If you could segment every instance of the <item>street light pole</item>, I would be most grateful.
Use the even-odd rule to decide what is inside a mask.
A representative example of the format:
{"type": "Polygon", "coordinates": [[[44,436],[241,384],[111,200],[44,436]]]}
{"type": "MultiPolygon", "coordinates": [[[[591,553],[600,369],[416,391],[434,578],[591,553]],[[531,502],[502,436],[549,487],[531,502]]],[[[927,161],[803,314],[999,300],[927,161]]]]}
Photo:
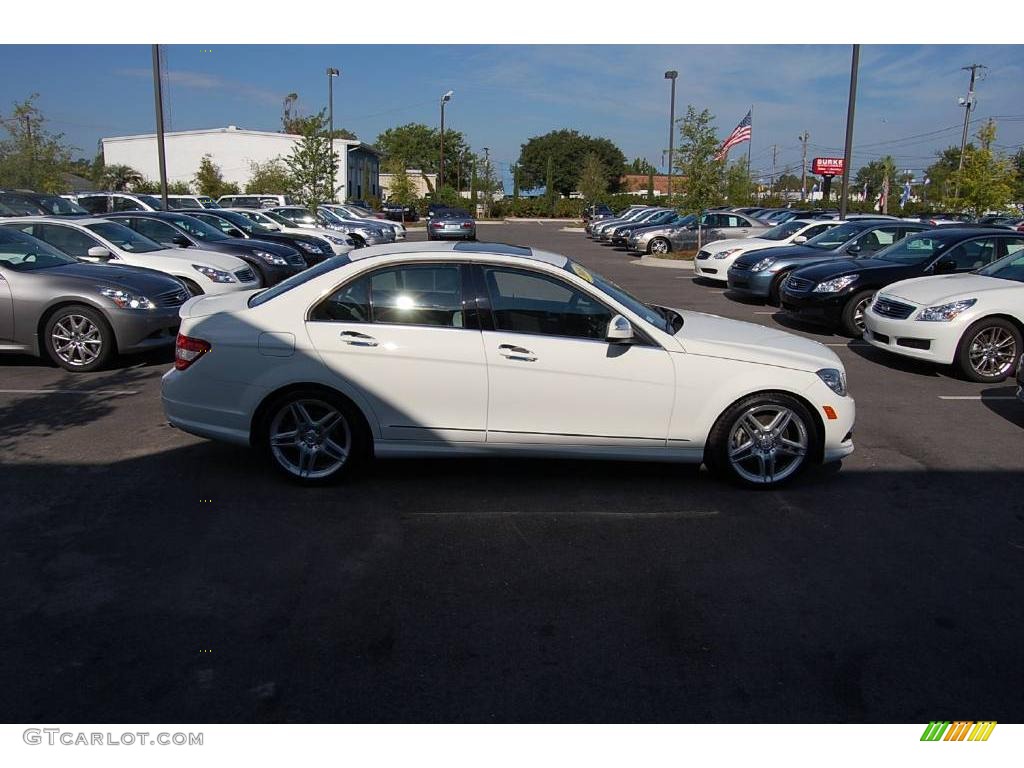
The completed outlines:
{"type": "Polygon", "coordinates": [[[670,115],[667,178],[667,185],[668,205],[672,206],[672,192],[674,124],[675,91],[678,72],[674,70],[664,72],[664,78],[671,80],[670,115]]]}
{"type": "Polygon", "coordinates": [[[454,92],[450,90],[441,97],[440,104],[440,149],[439,170],[438,185],[440,190],[444,185],[444,124],[445,104],[450,100],[454,92]]]}
{"type": "Polygon", "coordinates": [[[160,178],[162,204],[164,210],[168,210],[168,196],[165,149],[164,126],[162,96],[161,69],[159,45],[152,45],[152,63],[154,84],[158,158],[160,178]]]}
{"type": "Polygon", "coordinates": [[[806,202],[806,170],[807,148],[807,144],[809,140],[809,133],[805,130],[798,138],[802,145],[802,164],[801,187],[801,202],[806,202]]]}
{"type": "MultiPolygon", "coordinates": [[[[328,79],[329,101],[329,136],[331,152],[334,153],[334,129],[333,106],[333,82],[334,78],[340,76],[340,70],[333,67],[326,68],[326,74],[328,79]]],[[[332,163],[331,178],[331,202],[336,202],[336,170],[337,162],[332,163]]]]}
{"type": "Polygon", "coordinates": [[[851,162],[857,79],[859,63],[860,44],[854,44],[852,53],[850,82],[844,154],[844,161],[841,190],[840,211],[840,220],[845,220],[848,204],[850,166],[851,162]]]}
{"type": "Polygon", "coordinates": [[[960,69],[970,71],[970,80],[968,92],[966,98],[961,98],[960,103],[965,108],[965,112],[961,146],[955,188],[954,198],[958,199],[959,195],[959,176],[962,171],[969,127],[970,115],[974,105],[974,90],[976,79],[977,70],[987,68],[983,65],[977,64],[971,64],[960,69]]]}
{"type": "Polygon", "coordinates": [[[484,171],[485,175],[485,187],[484,191],[485,197],[485,214],[487,218],[490,218],[491,193],[490,187],[491,174],[491,168],[489,158],[489,147],[482,147],[485,154],[485,167],[484,171]]]}

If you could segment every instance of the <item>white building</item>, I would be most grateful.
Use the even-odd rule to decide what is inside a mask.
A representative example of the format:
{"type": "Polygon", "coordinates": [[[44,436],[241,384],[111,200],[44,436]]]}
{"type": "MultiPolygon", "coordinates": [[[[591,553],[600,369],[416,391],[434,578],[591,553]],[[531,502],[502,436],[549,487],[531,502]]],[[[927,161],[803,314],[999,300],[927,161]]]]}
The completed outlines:
{"type": "MultiPolygon", "coordinates": [[[[243,129],[232,125],[228,127],[165,133],[165,150],[168,181],[191,183],[204,155],[210,155],[212,162],[219,167],[225,181],[236,183],[242,192],[250,178],[252,163],[263,163],[288,156],[302,136],[275,132],[243,129]]],[[[364,199],[371,196],[380,198],[379,152],[358,140],[335,139],[333,143],[340,160],[336,182],[340,188],[337,199],[364,199]]],[[[156,134],[102,138],[103,157],[106,164],[123,164],[132,167],[148,179],[159,179],[159,167],[156,134]]]]}
{"type": "MultiPolygon", "coordinates": [[[[437,184],[437,173],[426,173],[419,169],[407,169],[406,174],[409,178],[415,190],[417,197],[425,197],[427,193],[436,188],[437,184]]],[[[392,183],[394,178],[394,174],[383,172],[379,174],[379,184],[385,200],[390,196],[392,183]]]]}

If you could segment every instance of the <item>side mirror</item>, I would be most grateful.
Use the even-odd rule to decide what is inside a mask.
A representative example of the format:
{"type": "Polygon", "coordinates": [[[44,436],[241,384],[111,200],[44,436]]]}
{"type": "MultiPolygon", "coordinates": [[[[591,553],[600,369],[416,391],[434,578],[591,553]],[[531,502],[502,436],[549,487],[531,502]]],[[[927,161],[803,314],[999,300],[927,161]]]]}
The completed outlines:
{"type": "Polygon", "coordinates": [[[108,260],[112,258],[112,254],[107,248],[100,246],[89,247],[87,253],[87,257],[91,259],[104,260],[108,260]]]}
{"type": "Polygon", "coordinates": [[[792,241],[793,244],[801,244],[807,241],[808,238],[804,235],[799,235],[794,237],[792,241]]]}
{"type": "Polygon", "coordinates": [[[957,265],[953,259],[944,258],[939,260],[935,265],[934,270],[936,274],[948,274],[956,271],[957,265]]]}
{"type": "Polygon", "coordinates": [[[621,343],[633,341],[635,337],[633,328],[629,320],[621,315],[614,315],[610,321],[607,329],[606,338],[610,343],[621,343]]]}
{"type": "Polygon", "coordinates": [[[857,254],[862,251],[862,247],[858,245],[852,245],[845,250],[849,254],[857,254]]]}

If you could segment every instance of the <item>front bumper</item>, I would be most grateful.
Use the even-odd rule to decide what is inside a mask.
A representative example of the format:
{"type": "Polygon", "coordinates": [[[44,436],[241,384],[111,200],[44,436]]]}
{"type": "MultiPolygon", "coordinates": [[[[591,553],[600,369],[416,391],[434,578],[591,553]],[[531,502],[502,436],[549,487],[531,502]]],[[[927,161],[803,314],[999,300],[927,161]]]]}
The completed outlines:
{"type": "Polygon", "coordinates": [[[959,340],[965,328],[963,322],[940,323],[924,322],[911,319],[900,319],[888,318],[875,314],[870,306],[865,312],[865,327],[864,340],[876,347],[897,354],[942,365],[950,365],[954,361],[959,340]]]}
{"type": "Polygon", "coordinates": [[[179,307],[169,307],[153,310],[133,310],[105,309],[105,314],[113,330],[119,352],[130,353],[173,345],[180,325],[179,307]]]}
{"type": "Polygon", "coordinates": [[[769,271],[753,272],[747,269],[739,269],[734,266],[727,271],[727,278],[728,288],[736,293],[763,298],[767,298],[770,294],[772,283],[777,273],[769,271]]]}
{"type": "Polygon", "coordinates": [[[830,326],[836,326],[840,324],[844,306],[851,295],[851,291],[830,294],[807,292],[792,292],[786,289],[786,283],[783,283],[780,293],[781,304],[783,309],[796,315],[801,319],[830,326]]]}

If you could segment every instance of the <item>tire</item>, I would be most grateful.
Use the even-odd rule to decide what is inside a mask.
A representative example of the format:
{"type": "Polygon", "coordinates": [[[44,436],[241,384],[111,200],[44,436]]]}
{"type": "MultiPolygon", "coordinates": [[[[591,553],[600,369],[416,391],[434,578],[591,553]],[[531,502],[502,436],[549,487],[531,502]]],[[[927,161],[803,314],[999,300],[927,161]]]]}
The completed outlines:
{"type": "Polygon", "coordinates": [[[197,283],[190,279],[182,277],[178,277],[177,279],[184,283],[192,297],[202,295],[205,293],[197,283]]]}
{"type": "Polygon", "coordinates": [[[857,292],[849,298],[843,308],[840,321],[842,330],[845,335],[855,338],[860,338],[864,332],[864,312],[877,291],[872,289],[857,292]]]}
{"type": "Polygon", "coordinates": [[[954,364],[961,374],[970,381],[986,383],[997,383],[1003,381],[1013,373],[1024,346],[1020,330],[1011,322],[1001,318],[993,317],[980,320],[970,326],[961,338],[957,348],[954,364]]]}
{"type": "Polygon", "coordinates": [[[98,311],[82,305],[71,305],[59,309],[50,316],[45,324],[43,343],[47,353],[54,363],[68,371],[79,372],[88,372],[101,369],[116,352],[116,340],[112,329],[104,316],[98,311]]]}
{"type": "Polygon", "coordinates": [[[735,484],[745,487],[763,489],[774,488],[789,482],[804,470],[813,457],[820,455],[820,438],[813,416],[801,402],[790,396],[780,393],[762,393],[749,396],[732,405],[720,416],[712,430],[705,453],[705,463],[713,473],[735,484]],[[783,422],[774,428],[775,432],[765,432],[777,417],[783,417],[783,422]]]}
{"type": "Polygon", "coordinates": [[[654,239],[648,244],[647,253],[652,254],[666,254],[671,252],[671,243],[667,238],[659,237],[654,239]]]}
{"type": "Polygon", "coordinates": [[[348,235],[352,240],[355,248],[357,249],[362,248],[366,246],[366,242],[361,236],[353,234],[348,235]]]}
{"type": "Polygon", "coordinates": [[[348,400],[327,390],[305,389],[290,391],[274,401],[266,410],[259,429],[258,444],[275,469],[294,482],[306,485],[321,485],[337,482],[352,475],[369,458],[372,441],[361,414],[348,400]]]}
{"type": "Polygon", "coordinates": [[[774,278],[770,286],[767,301],[769,305],[778,307],[781,306],[781,301],[780,294],[782,282],[788,277],[790,270],[781,273],[774,278]]]}

